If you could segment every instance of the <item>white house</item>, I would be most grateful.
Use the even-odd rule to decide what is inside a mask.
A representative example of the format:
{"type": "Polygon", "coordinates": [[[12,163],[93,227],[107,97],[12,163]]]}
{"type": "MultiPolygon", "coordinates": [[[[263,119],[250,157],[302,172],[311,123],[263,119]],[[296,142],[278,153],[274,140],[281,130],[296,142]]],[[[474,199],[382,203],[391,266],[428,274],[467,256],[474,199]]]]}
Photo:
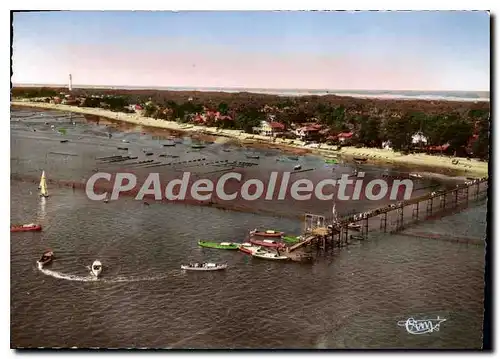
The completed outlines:
{"type": "Polygon", "coordinates": [[[416,132],[412,137],[412,144],[418,144],[422,143],[423,144],[427,144],[427,138],[421,133],[423,132],[416,132]]]}

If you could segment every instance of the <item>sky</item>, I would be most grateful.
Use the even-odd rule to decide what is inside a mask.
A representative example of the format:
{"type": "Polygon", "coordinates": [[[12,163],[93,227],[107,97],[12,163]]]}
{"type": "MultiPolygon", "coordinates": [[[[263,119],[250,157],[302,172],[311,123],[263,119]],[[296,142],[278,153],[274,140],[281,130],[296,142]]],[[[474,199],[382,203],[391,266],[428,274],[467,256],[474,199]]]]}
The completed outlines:
{"type": "Polygon", "coordinates": [[[486,12],[310,12],[163,12],[74,11],[13,13],[13,84],[66,84],[71,72],[74,85],[161,87],[205,87],[295,89],[458,91],[490,91],[490,15],[486,12]]]}

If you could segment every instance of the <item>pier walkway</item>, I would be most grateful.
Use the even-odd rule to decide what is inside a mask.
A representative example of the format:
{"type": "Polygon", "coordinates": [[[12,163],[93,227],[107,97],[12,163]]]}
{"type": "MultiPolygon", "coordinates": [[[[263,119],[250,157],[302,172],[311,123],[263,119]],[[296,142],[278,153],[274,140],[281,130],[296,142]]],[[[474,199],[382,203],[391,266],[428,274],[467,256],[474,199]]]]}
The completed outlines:
{"type": "Polygon", "coordinates": [[[317,244],[325,249],[329,245],[333,247],[348,244],[351,238],[366,239],[370,232],[396,233],[401,231],[412,224],[452,213],[468,207],[470,203],[486,198],[488,193],[488,179],[484,178],[469,181],[450,190],[430,193],[426,195],[362,213],[350,215],[340,219],[333,224],[333,220],[328,221],[323,215],[305,214],[303,241],[299,242],[288,248],[288,252],[292,252],[300,248],[313,244],[317,244]],[[379,222],[375,224],[373,220],[378,218],[379,222]]]}

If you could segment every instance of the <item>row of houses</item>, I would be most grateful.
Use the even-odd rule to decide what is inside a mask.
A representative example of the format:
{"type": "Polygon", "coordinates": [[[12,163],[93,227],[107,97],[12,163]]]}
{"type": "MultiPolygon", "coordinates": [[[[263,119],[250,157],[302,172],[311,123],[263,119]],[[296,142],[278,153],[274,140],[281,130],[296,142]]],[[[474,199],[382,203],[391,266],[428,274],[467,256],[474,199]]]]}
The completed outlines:
{"type": "Polygon", "coordinates": [[[285,125],[279,122],[271,121],[261,121],[260,126],[253,128],[253,131],[258,134],[271,137],[279,137],[283,136],[294,137],[302,141],[320,141],[324,140],[333,142],[337,141],[341,143],[347,143],[354,136],[353,132],[345,132],[333,135],[331,134],[329,129],[320,124],[314,123],[310,123],[299,126],[292,125],[290,130],[286,129],[285,125]]]}

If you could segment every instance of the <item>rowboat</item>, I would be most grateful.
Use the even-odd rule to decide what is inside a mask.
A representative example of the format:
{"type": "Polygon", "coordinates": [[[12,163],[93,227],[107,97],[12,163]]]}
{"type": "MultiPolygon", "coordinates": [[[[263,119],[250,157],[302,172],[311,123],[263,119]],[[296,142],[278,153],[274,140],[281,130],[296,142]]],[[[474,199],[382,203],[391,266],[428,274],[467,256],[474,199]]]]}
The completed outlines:
{"type": "Polygon", "coordinates": [[[43,253],[42,256],[38,262],[37,260],[37,264],[42,267],[52,262],[54,258],[54,253],[50,250],[43,253]]]}
{"type": "Polygon", "coordinates": [[[253,236],[272,237],[278,238],[280,237],[285,233],[283,232],[272,230],[260,231],[256,229],[255,229],[249,233],[253,236]]]}
{"type": "Polygon", "coordinates": [[[361,226],[360,224],[353,223],[349,223],[347,227],[348,229],[355,230],[360,230],[361,226]]]}
{"type": "Polygon", "coordinates": [[[15,225],[11,226],[11,232],[17,232],[36,231],[40,231],[42,230],[42,226],[38,224],[31,223],[29,224],[19,225],[15,225]]]}
{"type": "Polygon", "coordinates": [[[199,246],[207,248],[222,249],[235,250],[239,249],[239,244],[235,243],[223,242],[219,243],[215,242],[203,241],[199,241],[198,244],[199,246]]]}
{"type": "Polygon", "coordinates": [[[325,163],[328,164],[337,164],[338,162],[338,160],[336,159],[325,159],[325,163]]]}
{"type": "Polygon", "coordinates": [[[100,261],[96,260],[97,261],[94,261],[91,267],[91,272],[95,277],[99,277],[102,271],[102,265],[100,261]]]}
{"type": "Polygon", "coordinates": [[[282,248],[286,246],[283,243],[277,242],[273,240],[266,240],[268,239],[262,240],[250,239],[250,243],[260,246],[272,248],[282,248]]]}
{"type": "Polygon", "coordinates": [[[283,236],[283,240],[289,243],[297,243],[301,241],[302,240],[302,236],[283,236]]]}
{"type": "Polygon", "coordinates": [[[239,249],[241,251],[248,254],[253,254],[259,251],[263,251],[261,246],[256,246],[250,243],[247,242],[245,243],[240,244],[239,249]]]}
{"type": "Polygon", "coordinates": [[[181,265],[181,269],[185,270],[198,271],[210,271],[223,270],[227,268],[227,264],[207,263],[201,263],[203,264],[195,263],[191,263],[187,265],[181,265]]]}
{"type": "Polygon", "coordinates": [[[205,148],[205,145],[201,144],[193,144],[192,143],[191,148],[196,149],[200,149],[205,148]]]}
{"type": "Polygon", "coordinates": [[[256,252],[258,253],[253,253],[252,256],[258,258],[274,260],[285,260],[290,259],[286,256],[284,256],[276,253],[266,252],[256,252]]]}

